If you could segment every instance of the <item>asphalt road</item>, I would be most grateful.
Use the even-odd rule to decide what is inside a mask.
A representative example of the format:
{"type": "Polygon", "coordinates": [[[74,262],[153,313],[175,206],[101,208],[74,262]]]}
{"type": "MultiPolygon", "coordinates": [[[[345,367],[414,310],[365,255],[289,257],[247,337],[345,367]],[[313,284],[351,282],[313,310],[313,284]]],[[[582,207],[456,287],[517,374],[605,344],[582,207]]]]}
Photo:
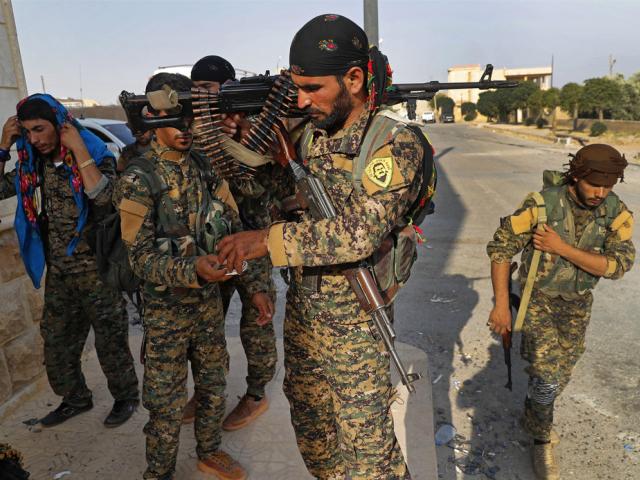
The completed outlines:
{"type": "MultiPolygon", "coordinates": [[[[487,318],[493,302],[488,263],[485,248],[501,217],[512,213],[528,192],[541,189],[543,169],[561,169],[573,148],[540,144],[492,133],[485,129],[458,124],[429,126],[427,131],[436,149],[439,174],[435,214],[427,219],[422,226],[427,237],[411,279],[398,300],[396,320],[400,340],[426,350],[431,366],[436,423],[451,422],[460,436],[451,445],[438,447],[440,478],[467,478],[532,479],[525,437],[516,425],[527,386],[517,344],[514,348],[514,393],[505,390],[506,373],[501,345],[488,334],[487,318]]],[[[558,448],[563,478],[590,479],[640,479],[640,358],[638,354],[640,331],[637,313],[640,309],[640,271],[637,266],[619,282],[603,281],[596,288],[592,320],[588,331],[587,352],[577,366],[572,382],[557,403],[556,426],[563,440],[558,448]]],[[[628,168],[624,183],[614,189],[633,211],[640,211],[640,167],[633,165],[628,168]]],[[[633,239],[639,246],[637,229],[633,239]]]]}

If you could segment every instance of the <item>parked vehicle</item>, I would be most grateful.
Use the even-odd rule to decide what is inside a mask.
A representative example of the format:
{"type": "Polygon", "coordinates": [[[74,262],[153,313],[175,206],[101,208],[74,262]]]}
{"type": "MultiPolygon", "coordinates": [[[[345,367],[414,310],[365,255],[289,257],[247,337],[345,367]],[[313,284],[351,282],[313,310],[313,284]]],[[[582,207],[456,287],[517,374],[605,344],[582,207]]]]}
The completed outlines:
{"type": "Polygon", "coordinates": [[[422,115],[422,119],[423,123],[434,123],[436,122],[436,118],[434,112],[428,111],[430,112],[424,112],[422,115]]]}
{"type": "Polygon", "coordinates": [[[108,149],[118,158],[123,148],[127,145],[136,141],[130,130],[124,121],[110,119],[90,118],[84,119],[78,119],[79,123],[97,136],[106,143],[108,149]]]}
{"type": "Polygon", "coordinates": [[[441,123],[454,123],[455,121],[455,119],[453,115],[451,114],[442,114],[440,118],[441,123]]]}

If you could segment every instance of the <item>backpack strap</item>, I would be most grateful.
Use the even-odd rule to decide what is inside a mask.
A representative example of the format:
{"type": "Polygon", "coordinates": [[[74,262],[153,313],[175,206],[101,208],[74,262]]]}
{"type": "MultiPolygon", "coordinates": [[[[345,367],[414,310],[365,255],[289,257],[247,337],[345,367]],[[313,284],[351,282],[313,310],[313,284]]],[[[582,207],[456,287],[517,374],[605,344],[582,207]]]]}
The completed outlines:
{"type": "Polygon", "coordinates": [[[132,171],[136,173],[146,184],[150,190],[150,192],[157,204],[157,213],[159,224],[166,232],[170,232],[178,223],[173,202],[168,194],[169,189],[164,181],[156,171],[153,161],[148,156],[141,156],[133,159],[128,163],[125,172],[132,171]]]}
{"type": "Polygon", "coordinates": [[[389,143],[389,138],[399,124],[398,120],[389,117],[382,112],[380,112],[373,117],[364,137],[362,141],[358,155],[353,159],[352,180],[354,187],[358,192],[362,192],[362,179],[364,171],[367,165],[367,161],[375,151],[387,143],[389,143]]]}
{"type": "MultiPolygon", "coordinates": [[[[525,286],[521,297],[521,301],[513,330],[515,332],[521,331],[531,297],[532,290],[535,282],[541,257],[542,251],[535,249],[534,250],[525,286]]],[[[535,200],[538,214],[536,230],[541,230],[543,224],[547,223],[547,212],[544,197],[538,192],[533,192],[528,196],[535,200]]]]}

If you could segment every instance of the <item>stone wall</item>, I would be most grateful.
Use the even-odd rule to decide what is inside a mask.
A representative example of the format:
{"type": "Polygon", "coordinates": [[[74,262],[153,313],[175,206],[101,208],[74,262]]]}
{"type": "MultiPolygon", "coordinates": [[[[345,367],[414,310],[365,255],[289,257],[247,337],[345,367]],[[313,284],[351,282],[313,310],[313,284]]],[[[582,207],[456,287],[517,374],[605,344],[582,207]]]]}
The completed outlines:
{"type": "Polygon", "coordinates": [[[24,269],[20,256],[18,242],[13,226],[13,212],[15,208],[15,199],[0,202],[0,377],[0,406],[23,388],[32,382],[44,371],[42,339],[39,332],[39,323],[42,317],[43,303],[43,288],[35,290],[24,269]]]}
{"type": "MultiPolygon", "coordinates": [[[[640,121],[610,120],[606,119],[601,122],[606,125],[609,132],[626,135],[640,135],[640,121]]],[[[577,130],[583,132],[587,132],[591,129],[592,124],[599,121],[598,119],[578,119],[577,126],[577,130]]],[[[569,119],[570,120],[563,120],[558,122],[558,126],[562,128],[573,128],[573,120],[569,119]]]]}

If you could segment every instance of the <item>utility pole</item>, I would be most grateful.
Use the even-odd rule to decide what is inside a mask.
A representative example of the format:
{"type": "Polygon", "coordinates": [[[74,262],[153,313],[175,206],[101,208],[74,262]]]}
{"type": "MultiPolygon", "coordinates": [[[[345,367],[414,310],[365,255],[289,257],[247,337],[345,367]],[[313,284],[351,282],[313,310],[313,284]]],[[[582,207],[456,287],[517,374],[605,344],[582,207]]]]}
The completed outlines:
{"type": "Polygon", "coordinates": [[[613,78],[613,68],[617,60],[614,58],[612,54],[610,54],[609,57],[609,77],[612,78],[613,78]]]}
{"type": "Polygon", "coordinates": [[[552,53],[551,62],[551,72],[550,87],[553,88],[553,83],[554,65],[554,56],[552,53]]]}
{"type": "Polygon", "coordinates": [[[46,93],[45,82],[44,77],[45,76],[41,75],[40,76],[42,87],[42,93],[46,93]]]}
{"type": "Polygon", "coordinates": [[[364,16],[364,29],[370,45],[373,45],[379,47],[378,13],[378,0],[363,0],[364,16]]]}

